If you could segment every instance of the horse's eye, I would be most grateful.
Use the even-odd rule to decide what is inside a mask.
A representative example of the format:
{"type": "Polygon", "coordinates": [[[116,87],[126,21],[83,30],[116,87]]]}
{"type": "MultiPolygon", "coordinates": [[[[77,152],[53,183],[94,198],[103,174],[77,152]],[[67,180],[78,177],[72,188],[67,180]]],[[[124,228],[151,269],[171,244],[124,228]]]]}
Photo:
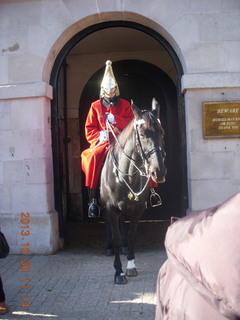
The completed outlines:
{"type": "Polygon", "coordinates": [[[138,132],[139,135],[142,139],[145,135],[145,134],[143,130],[139,129],[138,132]]]}
{"type": "Polygon", "coordinates": [[[140,138],[143,139],[147,137],[147,132],[143,131],[140,131],[139,134],[140,138]]]}

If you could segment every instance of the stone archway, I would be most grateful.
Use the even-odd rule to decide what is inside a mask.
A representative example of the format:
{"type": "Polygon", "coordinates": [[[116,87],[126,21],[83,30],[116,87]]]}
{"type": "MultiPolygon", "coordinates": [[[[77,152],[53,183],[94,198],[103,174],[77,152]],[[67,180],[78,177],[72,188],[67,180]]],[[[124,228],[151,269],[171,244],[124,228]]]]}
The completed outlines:
{"type": "Polygon", "coordinates": [[[64,47],[57,57],[53,68],[50,82],[54,89],[54,98],[52,104],[52,127],[53,149],[54,170],[55,186],[55,197],[56,209],[59,213],[60,219],[60,233],[64,238],[64,221],[66,218],[66,214],[64,214],[65,202],[63,195],[65,182],[63,178],[64,177],[62,151],[64,147],[61,135],[61,120],[59,112],[59,107],[61,96],[59,93],[59,78],[61,67],[64,76],[64,71],[65,59],[72,48],[78,43],[95,32],[106,29],[121,27],[138,30],[153,38],[163,46],[172,60],[176,70],[176,82],[175,93],[177,109],[176,107],[176,111],[177,116],[176,127],[178,122],[181,126],[177,128],[178,134],[176,135],[178,139],[178,144],[181,148],[176,160],[179,165],[179,178],[178,185],[182,192],[179,199],[179,212],[174,214],[180,216],[184,215],[187,207],[186,158],[186,151],[185,147],[186,143],[185,138],[185,121],[183,100],[180,91],[180,81],[182,74],[182,68],[178,58],[175,52],[168,42],[159,34],[153,30],[142,25],[131,22],[123,21],[112,21],[103,23],[89,27],[75,35],[64,47]]]}

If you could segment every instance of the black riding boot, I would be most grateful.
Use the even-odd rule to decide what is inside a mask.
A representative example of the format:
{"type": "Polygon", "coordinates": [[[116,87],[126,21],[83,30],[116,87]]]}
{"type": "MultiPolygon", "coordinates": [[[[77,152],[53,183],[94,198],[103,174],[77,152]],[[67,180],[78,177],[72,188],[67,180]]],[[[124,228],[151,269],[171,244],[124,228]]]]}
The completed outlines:
{"type": "Polygon", "coordinates": [[[160,195],[156,192],[154,188],[150,188],[150,193],[151,191],[150,198],[150,203],[151,207],[156,207],[162,205],[162,201],[160,195]]]}
{"type": "Polygon", "coordinates": [[[90,199],[88,211],[88,217],[91,218],[98,218],[100,215],[100,209],[97,203],[98,194],[98,190],[94,189],[89,189],[89,197],[90,199]]]}

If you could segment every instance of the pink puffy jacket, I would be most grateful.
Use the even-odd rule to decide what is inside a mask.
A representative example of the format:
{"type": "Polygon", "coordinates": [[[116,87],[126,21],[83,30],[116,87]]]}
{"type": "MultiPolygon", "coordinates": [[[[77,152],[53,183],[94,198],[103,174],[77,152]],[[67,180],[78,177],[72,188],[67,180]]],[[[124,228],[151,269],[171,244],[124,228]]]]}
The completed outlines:
{"type": "Polygon", "coordinates": [[[165,240],[165,245],[168,257],[168,259],[160,269],[157,284],[157,303],[155,320],[219,320],[228,319],[235,320],[240,319],[240,193],[238,193],[222,204],[206,210],[185,217],[173,223],[168,229],[165,240]]]}

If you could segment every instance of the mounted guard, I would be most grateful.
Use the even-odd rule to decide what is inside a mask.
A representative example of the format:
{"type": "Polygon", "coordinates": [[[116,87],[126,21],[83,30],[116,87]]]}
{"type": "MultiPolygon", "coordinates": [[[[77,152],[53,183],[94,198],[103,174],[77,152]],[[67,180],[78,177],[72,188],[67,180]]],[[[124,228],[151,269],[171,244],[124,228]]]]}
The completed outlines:
{"type": "MultiPolygon", "coordinates": [[[[100,176],[105,159],[110,145],[122,131],[132,120],[134,117],[130,103],[120,97],[120,92],[112,68],[112,63],[109,59],[106,63],[104,76],[101,83],[100,92],[100,99],[92,103],[85,124],[85,132],[86,138],[90,145],[90,147],[82,152],[81,157],[81,161],[82,169],[85,174],[85,184],[88,188],[89,192],[89,200],[88,218],[95,218],[100,216],[100,209],[97,200],[99,196],[99,190],[100,176]]],[[[152,206],[156,206],[161,205],[161,199],[154,189],[158,184],[150,180],[150,202],[152,206]]]]}

